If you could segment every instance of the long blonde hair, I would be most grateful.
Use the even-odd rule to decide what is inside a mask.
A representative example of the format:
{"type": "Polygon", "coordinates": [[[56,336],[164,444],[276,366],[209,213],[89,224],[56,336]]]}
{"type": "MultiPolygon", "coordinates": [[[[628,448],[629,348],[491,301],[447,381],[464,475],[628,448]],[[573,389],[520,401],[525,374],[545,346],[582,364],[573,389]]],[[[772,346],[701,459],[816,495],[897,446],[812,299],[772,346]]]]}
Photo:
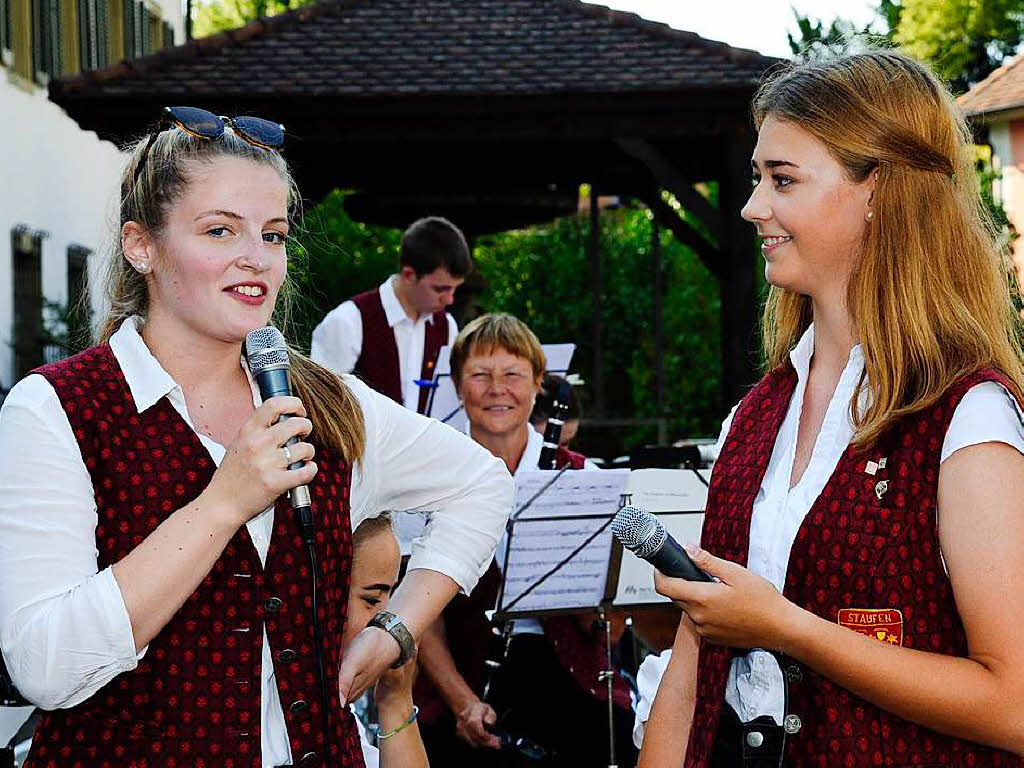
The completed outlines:
{"type": "MultiPolygon", "coordinates": [[[[969,129],[947,90],[924,65],[898,52],[876,50],[794,65],[763,83],[752,104],[757,127],[769,116],[795,125],[821,141],[856,183],[878,170],[872,205],[874,216],[866,228],[862,251],[849,283],[847,299],[855,332],[864,352],[865,372],[853,401],[858,403],[861,390],[869,386],[872,397],[863,412],[854,409],[855,443],[862,446],[872,443],[903,417],[930,407],[957,379],[987,366],[1007,374],[1019,391],[1023,383],[1020,319],[1012,305],[1007,261],[982,201],[976,178],[969,129]]],[[[812,320],[811,298],[772,286],[763,314],[763,341],[768,368],[779,367],[812,320]]]]}
{"type": "MultiPolygon", "coordinates": [[[[136,183],[135,170],[142,157],[148,138],[143,138],[130,147],[130,158],[121,178],[120,220],[108,260],[103,281],[110,307],[108,314],[99,327],[98,342],[105,343],[127,318],[137,314],[145,320],[149,307],[149,294],[144,277],[129,266],[122,247],[120,230],[127,221],[135,222],[158,240],[165,227],[169,210],[185,191],[196,164],[209,163],[221,157],[239,157],[275,169],[288,186],[288,219],[295,219],[300,199],[297,189],[286,162],[278,152],[257,148],[235,135],[230,127],[225,127],[223,138],[213,141],[196,138],[179,129],[165,130],[156,137],[136,183]]],[[[293,393],[301,399],[314,426],[314,434],[321,445],[333,449],[351,463],[362,458],[365,447],[365,425],[362,412],[354,395],[337,376],[294,349],[289,349],[293,393]]],[[[275,320],[286,335],[294,286],[287,278],[276,301],[275,320]]]]}

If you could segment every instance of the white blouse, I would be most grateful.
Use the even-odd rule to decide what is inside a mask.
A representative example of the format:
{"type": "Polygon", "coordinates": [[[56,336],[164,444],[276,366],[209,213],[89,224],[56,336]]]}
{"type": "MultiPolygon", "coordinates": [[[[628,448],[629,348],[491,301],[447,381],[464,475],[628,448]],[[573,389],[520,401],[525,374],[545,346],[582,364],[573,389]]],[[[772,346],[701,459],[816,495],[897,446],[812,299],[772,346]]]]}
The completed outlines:
{"type": "MultiPolygon", "coordinates": [[[[796,486],[790,488],[798,431],[814,343],[813,324],[789,355],[799,378],[753,507],[748,554],[748,568],[771,582],[779,591],[783,591],[791,548],[803,519],[824,488],[855,433],[850,408],[854,391],[864,369],[861,346],[854,346],[828,406],[808,465],[796,486]]],[[[1024,418],[1016,401],[1004,387],[992,381],[971,388],[954,411],[941,451],[942,462],[959,449],[984,442],[1005,442],[1024,453],[1024,418]]],[[[755,650],[732,661],[725,694],[726,701],[745,723],[764,714],[772,715],[778,724],[783,723],[785,685],[782,672],[773,656],[765,651],[755,650]]],[[[723,424],[716,451],[724,444],[736,407],[723,424]]]]}
{"type": "MultiPolygon", "coordinates": [[[[46,378],[32,374],[16,384],[0,409],[0,641],[8,671],[24,695],[43,709],[67,708],[82,702],[119,674],[135,668],[146,649],[136,653],[130,621],[118,585],[109,567],[99,572],[95,534],[97,515],[91,479],[59,399],[46,378]]],[[[366,426],[366,456],[353,467],[350,500],[351,527],[388,509],[427,510],[432,524],[414,545],[409,569],[424,568],[446,573],[468,594],[488,565],[511,508],[513,484],[503,462],[450,427],[399,406],[350,375],[342,378],[360,403],[366,426]]],[[[165,396],[194,431],[183,392],[150,352],[138,332],[138,318],[131,318],[111,338],[110,345],[141,413],[165,396]]],[[[291,763],[290,747],[264,630],[261,696],[263,766],[291,763]]],[[[265,561],[273,528],[274,508],[270,507],[246,524],[261,561],[265,561]]],[[[196,434],[218,467],[226,449],[203,434],[196,434]]],[[[262,400],[243,361],[255,406],[262,400]]]]}

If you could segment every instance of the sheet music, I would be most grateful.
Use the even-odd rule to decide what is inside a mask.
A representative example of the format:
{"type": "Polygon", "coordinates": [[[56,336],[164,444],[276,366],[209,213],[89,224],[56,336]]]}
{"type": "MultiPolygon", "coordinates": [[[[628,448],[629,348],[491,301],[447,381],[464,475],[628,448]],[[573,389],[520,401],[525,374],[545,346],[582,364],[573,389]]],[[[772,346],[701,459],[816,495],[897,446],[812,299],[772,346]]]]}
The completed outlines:
{"type": "MultiPolygon", "coordinates": [[[[511,605],[510,614],[561,609],[589,609],[597,606],[603,598],[608,574],[612,536],[610,524],[567,563],[521,600],[512,605],[520,595],[615,516],[629,476],[628,470],[589,470],[567,471],[558,476],[554,472],[537,470],[517,473],[514,512],[514,523],[505,590],[499,611],[511,605]],[[526,506],[546,485],[546,490],[530,504],[526,506]]],[[[505,554],[503,546],[498,553],[498,563],[504,567],[505,554]]]]}
{"type": "MultiPolygon", "coordinates": [[[[438,385],[434,393],[429,416],[444,421],[460,431],[465,431],[466,417],[460,405],[451,375],[450,358],[450,348],[446,345],[440,350],[435,370],[438,385]]],[[[547,359],[547,372],[565,376],[568,371],[576,347],[574,343],[542,345],[547,359]]]]}
{"type": "MultiPolygon", "coordinates": [[[[708,489],[696,476],[692,470],[668,469],[642,469],[631,472],[627,489],[631,504],[656,514],[669,533],[681,544],[699,544],[708,489]]],[[[614,604],[667,603],[668,599],[655,592],[653,584],[653,566],[627,550],[623,552],[614,604]]],[[[710,470],[698,470],[705,481],[710,481],[710,470]]]]}

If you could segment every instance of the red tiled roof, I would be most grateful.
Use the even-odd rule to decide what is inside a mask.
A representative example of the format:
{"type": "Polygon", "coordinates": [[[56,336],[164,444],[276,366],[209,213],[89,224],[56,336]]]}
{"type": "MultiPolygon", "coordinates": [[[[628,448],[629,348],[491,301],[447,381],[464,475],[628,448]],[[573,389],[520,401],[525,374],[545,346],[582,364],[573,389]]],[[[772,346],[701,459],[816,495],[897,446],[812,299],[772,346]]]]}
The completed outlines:
{"type": "Polygon", "coordinates": [[[100,70],[51,82],[50,94],[59,103],[80,98],[149,96],[156,92],[184,97],[354,96],[548,94],[744,89],[755,86],[765,69],[778,61],[749,50],[735,48],[626,13],[573,0],[328,0],[233,30],[100,70]]]}
{"type": "Polygon", "coordinates": [[[969,91],[957,98],[957,102],[966,115],[972,117],[1024,106],[1024,55],[1014,58],[988,75],[985,79],[973,86],[969,91]]]}

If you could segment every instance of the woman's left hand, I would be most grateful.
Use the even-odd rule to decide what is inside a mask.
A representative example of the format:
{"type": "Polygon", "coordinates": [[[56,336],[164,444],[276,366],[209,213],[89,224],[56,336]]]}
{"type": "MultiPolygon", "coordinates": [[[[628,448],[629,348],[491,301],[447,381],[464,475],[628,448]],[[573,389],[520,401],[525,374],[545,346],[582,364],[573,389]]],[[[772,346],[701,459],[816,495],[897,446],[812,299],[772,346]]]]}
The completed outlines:
{"type": "Polygon", "coordinates": [[[378,627],[366,627],[354,638],[346,649],[340,665],[338,676],[338,688],[342,707],[355,700],[379,679],[399,657],[400,649],[396,640],[386,631],[378,627]]]}
{"type": "Polygon", "coordinates": [[[715,557],[702,549],[686,548],[697,568],[720,581],[711,583],[690,581],[669,577],[655,570],[655,587],[659,593],[673,600],[689,617],[701,637],[713,643],[733,647],[784,650],[786,632],[791,623],[796,606],[782,596],[771,583],[738,564],[715,557]]]}

